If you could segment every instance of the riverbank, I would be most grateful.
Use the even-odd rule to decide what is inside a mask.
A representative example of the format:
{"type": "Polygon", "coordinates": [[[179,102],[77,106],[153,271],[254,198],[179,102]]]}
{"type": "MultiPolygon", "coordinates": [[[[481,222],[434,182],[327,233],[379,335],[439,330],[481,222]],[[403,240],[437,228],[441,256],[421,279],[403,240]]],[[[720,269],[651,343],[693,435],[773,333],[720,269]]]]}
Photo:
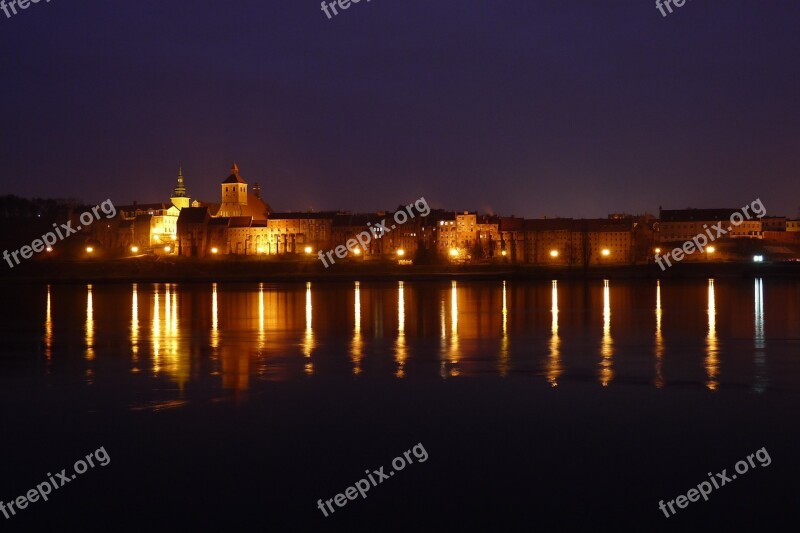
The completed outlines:
{"type": "Polygon", "coordinates": [[[3,273],[2,282],[10,283],[27,282],[67,283],[108,282],[197,282],[230,281],[253,282],[340,281],[453,280],[588,279],[724,278],[780,277],[791,278],[800,276],[800,262],[766,263],[692,263],[678,264],[662,272],[657,265],[627,265],[579,267],[560,267],[506,264],[450,265],[402,265],[386,262],[349,263],[326,269],[317,261],[298,260],[195,260],[183,258],[157,259],[141,257],[119,260],[69,261],[46,260],[30,262],[3,273]]]}

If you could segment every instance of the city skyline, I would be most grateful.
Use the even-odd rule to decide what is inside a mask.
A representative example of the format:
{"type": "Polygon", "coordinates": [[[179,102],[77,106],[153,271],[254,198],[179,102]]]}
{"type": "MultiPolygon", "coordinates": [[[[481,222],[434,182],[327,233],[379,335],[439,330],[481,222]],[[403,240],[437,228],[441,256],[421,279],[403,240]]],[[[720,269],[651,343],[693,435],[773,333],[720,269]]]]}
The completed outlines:
{"type": "Polygon", "coordinates": [[[251,182],[259,181],[278,209],[347,209],[357,213],[425,194],[432,205],[534,217],[604,216],[612,212],[695,206],[733,206],[760,197],[773,212],[795,217],[800,203],[792,194],[798,160],[798,102],[797,56],[784,53],[800,44],[794,25],[800,6],[785,2],[756,5],[738,0],[721,9],[702,4],[662,17],[652,4],[558,6],[512,3],[461,9],[460,3],[380,2],[328,21],[315,2],[274,6],[242,5],[219,10],[217,4],[201,0],[191,8],[145,0],[134,4],[78,6],[54,3],[1,20],[0,45],[16,51],[1,58],[12,98],[0,101],[6,134],[0,146],[4,192],[25,197],[79,197],[89,202],[111,197],[122,203],[163,197],[166,184],[181,164],[198,198],[211,194],[230,161],[237,160],[251,182]],[[670,53],[656,52],[669,43],[670,53]]]}
{"type": "MultiPolygon", "coordinates": [[[[456,212],[469,211],[484,215],[516,217],[533,219],[542,218],[604,218],[614,214],[635,215],[633,216],[650,215],[658,216],[660,210],[680,210],[735,209],[735,205],[659,205],[653,210],[632,206],[620,211],[609,210],[596,216],[574,212],[563,215],[529,215],[485,210],[458,206],[431,203],[431,207],[440,210],[456,212]]],[[[328,212],[357,213],[372,213],[388,211],[396,208],[403,201],[397,202],[393,205],[372,206],[360,211],[346,206],[326,206],[319,208],[314,206],[304,207],[291,205],[292,199],[278,199],[277,204],[274,199],[267,196],[263,200],[278,207],[272,212],[293,213],[328,212]]],[[[191,179],[180,164],[174,175],[185,181],[184,192],[186,196],[205,205],[215,203],[218,190],[219,184],[224,178],[204,187],[209,193],[196,195],[191,179]]],[[[164,193],[153,197],[135,197],[131,199],[120,199],[116,204],[123,205],[168,203],[169,198],[173,197],[177,178],[173,177],[164,193]]],[[[3,191],[3,195],[17,196],[22,199],[65,200],[78,201],[86,205],[92,204],[94,198],[58,197],[50,197],[39,195],[26,197],[3,191]]],[[[769,216],[777,216],[789,219],[800,219],[800,206],[795,211],[784,213],[771,212],[769,216]]],[[[269,188],[265,188],[262,181],[245,178],[247,184],[259,186],[260,194],[269,194],[269,188]]],[[[234,161],[234,165],[238,166],[238,161],[234,161]]]]}

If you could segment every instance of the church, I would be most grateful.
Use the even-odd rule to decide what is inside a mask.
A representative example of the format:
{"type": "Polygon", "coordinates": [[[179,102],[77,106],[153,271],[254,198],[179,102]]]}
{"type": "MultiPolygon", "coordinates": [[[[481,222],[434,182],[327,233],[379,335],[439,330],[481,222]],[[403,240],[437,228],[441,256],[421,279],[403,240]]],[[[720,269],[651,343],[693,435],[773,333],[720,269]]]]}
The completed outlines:
{"type": "MultiPolygon", "coordinates": [[[[222,181],[220,203],[216,204],[197,201],[190,202],[190,207],[181,207],[176,225],[177,254],[196,257],[219,254],[252,254],[265,253],[267,242],[267,220],[273,209],[261,199],[259,183],[254,183],[252,193],[248,189],[248,184],[241,176],[238,165],[234,163],[227,178],[222,181]]],[[[181,176],[179,176],[179,185],[176,189],[173,205],[176,198],[185,206],[187,202],[178,195],[179,187],[183,187],[181,192],[185,197],[185,190],[181,176]]]]}
{"type": "MultiPolygon", "coordinates": [[[[118,208],[120,215],[120,229],[132,253],[151,251],[159,255],[175,254],[188,255],[179,236],[179,221],[183,213],[184,220],[209,220],[203,225],[210,226],[215,235],[215,241],[225,241],[219,253],[243,253],[252,240],[256,249],[261,247],[262,233],[266,232],[257,228],[266,227],[268,217],[272,210],[260,197],[260,185],[255,182],[252,191],[248,191],[248,183],[241,177],[238,165],[234,162],[227,177],[220,184],[221,189],[220,204],[190,199],[182,170],[178,172],[177,183],[173,190],[169,203],[140,204],[136,202],[118,208]],[[242,242],[237,241],[240,233],[242,242]],[[234,236],[234,243],[229,239],[234,236]]],[[[190,250],[197,247],[198,239],[189,239],[190,250]]]]}
{"type": "Polygon", "coordinates": [[[248,184],[240,175],[238,166],[235,162],[230,169],[230,175],[221,183],[221,203],[212,217],[252,217],[252,221],[266,221],[272,209],[260,198],[260,185],[255,182],[252,193],[248,193],[248,184]]]}

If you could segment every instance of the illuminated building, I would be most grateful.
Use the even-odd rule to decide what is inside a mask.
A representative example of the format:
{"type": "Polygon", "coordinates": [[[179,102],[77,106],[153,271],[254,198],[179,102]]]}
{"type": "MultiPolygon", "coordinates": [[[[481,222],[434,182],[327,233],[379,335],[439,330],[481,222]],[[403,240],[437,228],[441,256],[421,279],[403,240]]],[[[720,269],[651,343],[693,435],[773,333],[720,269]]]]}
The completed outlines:
{"type": "Polygon", "coordinates": [[[271,209],[260,197],[260,186],[255,184],[254,193],[248,193],[248,184],[240,175],[238,166],[235,162],[230,169],[230,174],[221,184],[221,204],[214,214],[215,217],[231,217],[250,216],[255,221],[266,221],[271,209]]]}

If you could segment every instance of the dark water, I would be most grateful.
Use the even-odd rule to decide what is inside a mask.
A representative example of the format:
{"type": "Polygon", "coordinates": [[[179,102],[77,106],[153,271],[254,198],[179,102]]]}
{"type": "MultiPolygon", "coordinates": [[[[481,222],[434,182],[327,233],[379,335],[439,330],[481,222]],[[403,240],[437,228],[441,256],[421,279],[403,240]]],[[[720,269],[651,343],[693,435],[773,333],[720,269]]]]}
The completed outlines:
{"type": "Polygon", "coordinates": [[[105,379],[121,380],[134,397],[162,396],[165,389],[173,390],[169,400],[188,401],[191,390],[204,390],[214,397],[257,390],[269,382],[349,375],[356,379],[389,378],[401,379],[525,376],[557,386],[577,381],[593,381],[605,387],[647,383],[654,387],[747,388],[757,392],[800,389],[800,283],[768,282],[758,281],[663,282],[442,283],[394,283],[203,285],[153,284],[33,287],[10,292],[9,299],[18,305],[3,323],[3,360],[7,373],[57,376],[67,374],[86,387],[105,379]]]}
{"type": "Polygon", "coordinates": [[[800,281],[755,280],[655,281],[243,284],[110,284],[5,287],[0,372],[6,416],[3,455],[20,459],[4,463],[1,499],[8,501],[40,482],[45,472],[67,466],[101,445],[112,457],[111,466],[89,472],[50,502],[34,504],[5,523],[22,528],[65,523],[91,528],[112,518],[121,528],[151,523],[158,530],[180,524],[188,530],[275,528],[282,530],[438,529],[483,524],[480,529],[527,530],[537,524],[550,527],[599,526],[620,530],[684,528],[699,523],[787,524],[800,498],[792,480],[798,472],[796,420],[800,387],[800,281]],[[317,498],[330,499],[357,481],[366,468],[377,468],[421,441],[431,457],[325,519],[316,506],[317,498]],[[667,519],[658,508],[659,499],[672,499],[763,446],[775,461],[667,519]],[[158,503],[141,508],[142,496],[158,503]],[[120,512],[131,521],[119,524],[120,512]]]}

